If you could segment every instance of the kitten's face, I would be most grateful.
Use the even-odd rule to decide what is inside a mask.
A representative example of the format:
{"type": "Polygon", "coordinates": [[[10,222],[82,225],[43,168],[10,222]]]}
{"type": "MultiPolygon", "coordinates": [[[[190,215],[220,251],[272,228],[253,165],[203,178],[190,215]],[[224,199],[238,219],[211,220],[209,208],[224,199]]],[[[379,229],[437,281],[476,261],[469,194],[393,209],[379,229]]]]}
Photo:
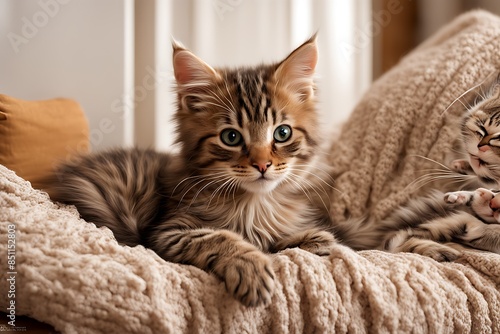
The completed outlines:
{"type": "Polygon", "coordinates": [[[185,49],[174,45],[174,69],[176,78],[179,103],[177,115],[179,141],[182,145],[182,153],[193,173],[205,175],[216,186],[224,184],[228,187],[240,187],[250,192],[259,193],[269,192],[286,180],[294,186],[295,179],[314,156],[314,151],[318,143],[317,118],[312,77],[317,60],[316,42],[312,39],[305,43],[279,64],[231,70],[225,69],[214,69],[185,49]]]}
{"type": "Polygon", "coordinates": [[[470,164],[474,171],[484,182],[500,184],[500,88],[497,84],[491,90],[483,101],[474,106],[465,119],[462,128],[462,133],[466,150],[468,154],[470,164]]]}

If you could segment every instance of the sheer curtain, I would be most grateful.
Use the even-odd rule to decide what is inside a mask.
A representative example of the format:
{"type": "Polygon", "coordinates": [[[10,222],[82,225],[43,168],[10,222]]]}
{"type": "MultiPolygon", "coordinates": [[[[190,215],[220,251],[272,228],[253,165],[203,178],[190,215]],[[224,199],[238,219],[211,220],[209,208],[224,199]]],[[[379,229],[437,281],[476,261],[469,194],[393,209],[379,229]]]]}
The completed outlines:
{"type": "Polygon", "coordinates": [[[317,71],[320,107],[326,128],[333,127],[345,120],[355,104],[371,82],[372,35],[376,32],[372,24],[370,2],[363,0],[200,0],[140,0],[135,3],[135,86],[134,90],[135,122],[135,141],[138,145],[166,149],[170,148],[173,142],[173,127],[169,121],[174,111],[173,76],[171,61],[171,38],[178,40],[212,66],[229,66],[248,65],[280,60],[317,31],[320,56],[317,71]]]}

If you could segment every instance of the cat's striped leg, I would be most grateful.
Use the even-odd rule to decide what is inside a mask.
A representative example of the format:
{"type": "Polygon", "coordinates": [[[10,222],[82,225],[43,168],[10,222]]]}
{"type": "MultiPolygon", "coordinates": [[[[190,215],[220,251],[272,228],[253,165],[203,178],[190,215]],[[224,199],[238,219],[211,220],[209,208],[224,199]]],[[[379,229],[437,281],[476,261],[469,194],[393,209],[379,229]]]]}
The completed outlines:
{"type": "Polygon", "coordinates": [[[459,242],[461,237],[467,233],[468,227],[478,223],[484,224],[472,215],[466,212],[457,212],[444,217],[440,217],[429,220],[412,227],[400,230],[388,236],[383,244],[383,249],[390,252],[411,252],[430,257],[438,261],[452,261],[459,257],[462,252],[445,244],[452,242],[459,242]]]}
{"type": "Polygon", "coordinates": [[[246,241],[239,235],[230,231],[201,228],[195,229],[178,227],[185,225],[181,220],[169,222],[151,238],[152,248],[163,258],[169,261],[193,265],[216,275],[224,281],[227,291],[247,306],[255,306],[269,303],[274,290],[274,275],[271,259],[256,247],[246,241]],[[178,226],[171,229],[167,226],[178,226]]]}
{"type": "Polygon", "coordinates": [[[480,221],[472,221],[467,224],[467,229],[464,234],[458,238],[465,244],[478,249],[498,253],[500,253],[500,225],[496,224],[486,224],[480,221]]]}
{"type": "Polygon", "coordinates": [[[444,261],[452,261],[458,258],[461,254],[461,252],[445,244],[437,242],[432,240],[414,236],[411,230],[401,230],[396,233],[386,240],[383,247],[383,250],[394,253],[401,252],[407,252],[414,253],[429,257],[437,261],[443,262],[444,261]]]}
{"type": "Polygon", "coordinates": [[[293,248],[297,247],[305,250],[317,255],[322,256],[329,255],[332,247],[336,242],[335,237],[330,233],[326,231],[318,229],[308,229],[308,230],[283,238],[274,244],[271,251],[276,252],[288,248],[293,248]]]}
{"type": "Polygon", "coordinates": [[[445,217],[437,218],[421,224],[415,227],[402,230],[396,232],[387,238],[384,244],[384,250],[392,252],[412,252],[431,257],[439,261],[451,261],[457,258],[462,253],[454,247],[450,247],[447,243],[460,244],[494,252],[500,252],[500,225],[494,224],[487,224],[467,212],[458,212],[445,217]]]}

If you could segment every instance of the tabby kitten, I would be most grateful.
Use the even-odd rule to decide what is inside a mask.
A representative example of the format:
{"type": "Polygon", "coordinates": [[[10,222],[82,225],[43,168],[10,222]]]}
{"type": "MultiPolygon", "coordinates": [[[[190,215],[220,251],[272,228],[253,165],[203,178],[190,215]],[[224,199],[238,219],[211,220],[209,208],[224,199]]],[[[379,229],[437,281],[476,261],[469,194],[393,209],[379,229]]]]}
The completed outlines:
{"type": "MultiPolygon", "coordinates": [[[[461,191],[446,193],[436,192],[430,196],[413,199],[405,206],[397,210],[381,222],[376,222],[365,219],[354,221],[349,228],[349,233],[354,236],[345,241],[353,247],[359,249],[376,248],[392,252],[412,252],[431,257],[439,261],[451,261],[459,257],[464,246],[500,253],[500,222],[498,210],[500,206],[500,196],[497,191],[491,191],[483,188],[479,188],[474,191],[461,191]]],[[[464,158],[455,160],[451,164],[451,169],[457,173],[475,175],[476,183],[489,187],[499,188],[500,182],[500,79],[497,75],[493,80],[480,87],[482,100],[475,104],[464,117],[461,124],[461,139],[464,158]]],[[[466,187],[468,182],[463,182],[466,187]]]]}
{"type": "Polygon", "coordinates": [[[141,244],[152,249],[166,260],[196,266],[221,278],[230,293],[247,306],[267,304],[273,294],[274,276],[271,258],[265,253],[278,251],[290,247],[298,247],[319,255],[327,255],[335,241],[334,235],[320,229],[328,208],[323,208],[326,181],[317,176],[321,173],[319,150],[320,137],[315,102],[313,76],[318,54],[314,36],[277,64],[235,69],[213,68],[176,42],[173,46],[173,60],[177,97],[177,141],[180,145],[180,155],[165,154],[148,150],[120,149],[88,155],[59,166],[49,190],[52,199],[76,205],[83,218],[100,226],[110,227],[119,242],[132,246],[141,244]]]}

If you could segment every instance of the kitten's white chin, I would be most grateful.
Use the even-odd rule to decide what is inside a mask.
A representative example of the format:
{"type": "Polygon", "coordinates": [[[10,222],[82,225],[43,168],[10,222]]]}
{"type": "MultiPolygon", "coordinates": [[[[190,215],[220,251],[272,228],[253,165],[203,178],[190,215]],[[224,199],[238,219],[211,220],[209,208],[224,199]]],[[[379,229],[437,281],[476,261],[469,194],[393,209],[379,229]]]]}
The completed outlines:
{"type": "Polygon", "coordinates": [[[275,180],[261,179],[259,179],[255,181],[242,183],[241,185],[246,191],[254,193],[258,193],[263,194],[268,193],[275,189],[279,182],[275,180]]]}

